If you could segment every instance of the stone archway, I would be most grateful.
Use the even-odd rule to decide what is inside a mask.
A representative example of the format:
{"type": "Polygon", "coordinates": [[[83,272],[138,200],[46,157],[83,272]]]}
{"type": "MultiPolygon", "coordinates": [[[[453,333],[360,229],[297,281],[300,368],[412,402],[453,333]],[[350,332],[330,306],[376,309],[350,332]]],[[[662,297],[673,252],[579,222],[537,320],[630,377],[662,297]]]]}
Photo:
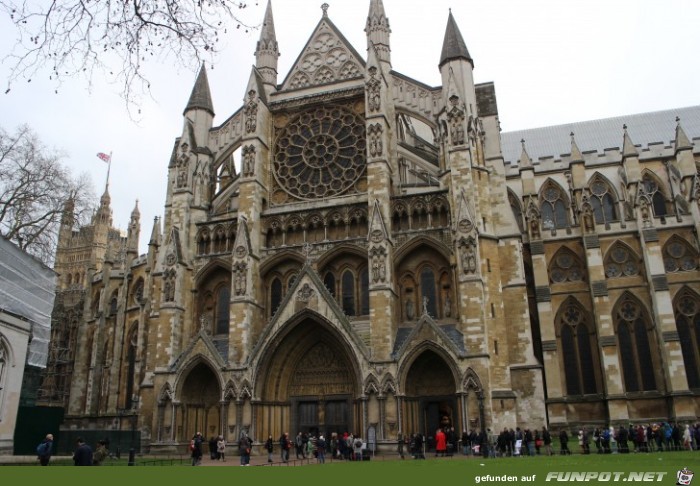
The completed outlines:
{"type": "Polygon", "coordinates": [[[220,429],[221,423],[220,408],[221,386],[215,373],[207,364],[200,362],[189,371],[182,385],[180,393],[180,407],[182,411],[180,425],[181,433],[177,432],[181,441],[192,437],[197,432],[201,432],[206,438],[224,433],[220,429]]]}
{"type": "Polygon", "coordinates": [[[451,369],[443,357],[433,350],[428,349],[422,352],[411,364],[406,374],[404,390],[405,390],[404,406],[405,428],[406,433],[422,433],[428,440],[428,444],[438,428],[454,427],[458,431],[459,423],[459,412],[454,375],[451,369]]]}
{"type": "Polygon", "coordinates": [[[270,347],[259,368],[261,372],[258,389],[261,400],[264,404],[258,416],[266,418],[257,424],[264,438],[270,435],[277,437],[285,431],[293,435],[299,432],[325,434],[351,432],[359,425],[359,413],[355,399],[358,394],[357,366],[347,345],[335,331],[312,317],[307,317],[296,325],[280,339],[278,345],[270,347]]]}

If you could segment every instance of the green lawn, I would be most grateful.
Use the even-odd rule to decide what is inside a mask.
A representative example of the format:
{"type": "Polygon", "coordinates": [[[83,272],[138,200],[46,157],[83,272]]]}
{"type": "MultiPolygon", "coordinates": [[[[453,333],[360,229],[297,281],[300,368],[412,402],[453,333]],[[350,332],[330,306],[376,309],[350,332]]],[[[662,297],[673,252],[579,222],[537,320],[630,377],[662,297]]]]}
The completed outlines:
{"type": "Polygon", "coordinates": [[[2,479],[20,479],[21,485],[38,484],[47,480],[51,484],[71,484],[76,481],[95,480],[101,485],[152,484],[159,486],[202,484],[214,481],[221,484],[234,484],[241,479],[246,485],[305,486],[383,485],[390,486],[420,485],[425,486],[446,486],[503,483],[504,479],[517,484],[559,484],[557,478],[570,478],[569,473],[578,472],[592,484],[610,484],[627,480],[634,482],[645,478],[661,485],[675,485],[677,471],[685,467],[697,472],[693,484],[700,484],[700,451],[685,451],[671,453],[551,456],[489,459],[455,457],[420,460],[407,459],[402,461],[391,457],[362,462],[337,462],[299,467],[136,467],[82,468],[60,467],[0,467],[2,479]]]}

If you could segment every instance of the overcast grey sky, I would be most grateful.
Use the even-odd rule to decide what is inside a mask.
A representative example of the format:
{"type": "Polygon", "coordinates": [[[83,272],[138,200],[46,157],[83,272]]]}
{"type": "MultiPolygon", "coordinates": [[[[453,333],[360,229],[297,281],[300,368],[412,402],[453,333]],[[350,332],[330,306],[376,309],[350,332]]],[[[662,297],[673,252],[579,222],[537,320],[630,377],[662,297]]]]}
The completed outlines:
{"type": "MultiPolygon", "coordinates": [[[[391,28],[392,65],[395,70],[432,86],[440,85],[438,61],[450,6],[474,61],[476,82],[494,81],[502,130],[507,131],[700,104],[700,3],[696,0],[492,0],[479,2],[468,0],[383,0],[391,28]]],[[[89,91],[85,80],[77,79],[62,86],[57,95],[49,81],[35,77],[31,83],[17,83],[8,95],[0,95],[0,125],[10,131],[23,122],[31,126],[48,145],[65,151],[68,163],[76,173],[89,172],[97,195],[103,192],[107,166],[96,157],[96,152],[114,152],[110,185],[115,225],[125,229],[136,198],[140,201],[142,232],[140,251],[144,253],[154,217],[163,214],[168,160],[174,139],[182,133],[182,114],[197,73],[155,61],[150,66],[153,99],[145,99],[138,124],[129,118],[118,88],[96,77],[89,91]]],[[[208,73],[218,126],[240,107],[254,56],[259,31],[229,30],[223,50],[208,73]]],[[[273,13],[280,51],[278,82],[283,80],[320,18],[322,0],[273,0],[273,13]]],[[[366,54],[365,24],[369,1],[328,0],[328,15],[359,53],[366,54]]],[[[7,19],[0,17],[0,55],[7,53],[15,35],[7,19]]],[[[267,0],[262,0],[242,12],[253,24],[260,24],[267,0]]],[[[0,80],[7,78],[8,64],[0,64],[0,80]]]]}

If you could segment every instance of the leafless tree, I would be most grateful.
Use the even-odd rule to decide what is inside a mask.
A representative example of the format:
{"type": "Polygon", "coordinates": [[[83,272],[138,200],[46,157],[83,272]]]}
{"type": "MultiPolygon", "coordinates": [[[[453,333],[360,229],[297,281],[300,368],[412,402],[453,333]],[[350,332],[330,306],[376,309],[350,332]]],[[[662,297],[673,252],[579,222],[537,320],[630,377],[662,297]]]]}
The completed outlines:
{"type": "Polygon", "coordinates": [[[94,199],[91,183],[86,175],[75,178],[61,162],[62,155],[46,148],[30,128],[22,125],[14,134],[10,134],[0,127],[0,234],[17,244],[20,248],[33,255],[48,265],[52,264],[57,242],[58,231],[66,201],[73,199],[75,206],[73,224],[85,222],[90,207],[94,199]]]}
{"type": "Polygon", "coordinates": [[[19,36],[13,51],[7,56],[11,61],[7,92],[11,89],[12,83],[22,79],[30,80],[44,70],[50,70],[49,78],[59,86],[64,79],[83,74],[90,81],[95,71],[100,71],[122,85],[122,95],[130,106],[137,104],[141,94],[148,92],[150,85],[144,69],[146,61],[153,59],[164,61],[173,56],[178,65],[195,70],[206,56],[211,59],[217,48],[222,34],[226,33],[229,26],[246,29],[251,28],[240,19],[240,10],[246,8],[245,0],[0,0],[0,8],[6,12],[16,27],[19,36]]]}

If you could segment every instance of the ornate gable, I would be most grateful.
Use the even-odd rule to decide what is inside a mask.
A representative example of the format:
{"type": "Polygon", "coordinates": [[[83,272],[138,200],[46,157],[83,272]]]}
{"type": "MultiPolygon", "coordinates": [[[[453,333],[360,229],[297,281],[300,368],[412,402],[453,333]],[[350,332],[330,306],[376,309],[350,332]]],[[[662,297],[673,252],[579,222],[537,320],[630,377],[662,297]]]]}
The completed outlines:
{"type": "Polygon", "coordinates": [[[263,332],[255,348],[251,354],[254,360],[259,358],[261,349],[269,341],[290,321],[298,314],[309,311],[324,318],[330,323],[350,342],[368,358],[369,352],[365,344],[352,326],[348,318],[323,283],[321,279],[308,263],[302,267],[294,284],[288,291],[272,319],[263,332]]]}
{"type": "Polygon", "coordinates": [[[327,16],[325,12],[322,18],[282,84],[282,90],[290,90],[299,89],[352,79],[363,79],[365,62],[362,58],[327,16]]]}

